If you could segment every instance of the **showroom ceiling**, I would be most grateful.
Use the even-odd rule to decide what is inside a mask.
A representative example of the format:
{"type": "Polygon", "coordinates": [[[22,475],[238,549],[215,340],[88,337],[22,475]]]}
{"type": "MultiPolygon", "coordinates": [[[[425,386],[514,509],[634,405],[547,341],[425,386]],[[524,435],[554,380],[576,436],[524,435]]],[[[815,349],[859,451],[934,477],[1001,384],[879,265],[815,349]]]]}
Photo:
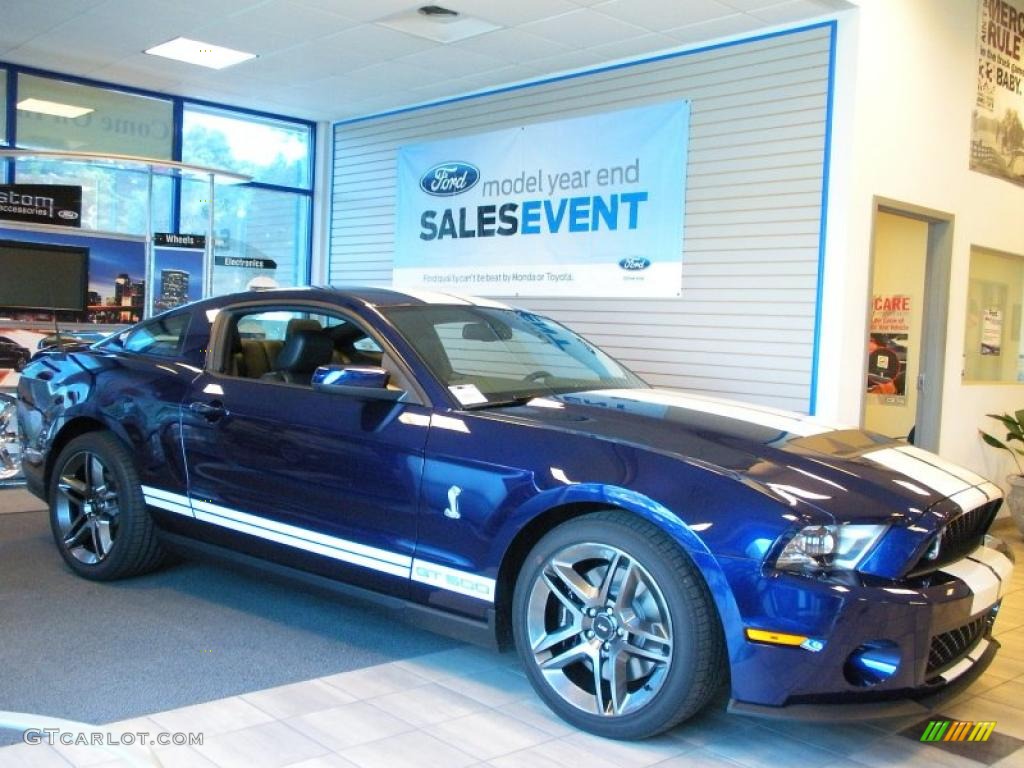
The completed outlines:
{"type": "Polygon", "coordinates": [[[843,0],[429,0],[498,28],[456,42],[442,43],[385,25],[395,20],[437,25],[414,12],[428,0],[113,0],[4,0],[0,28],[0,60],[163,92],[320,120],[342,119],[469,92],[814,17],[852,6],[843,0]],[[145,55],[141,51],[179,36],[256,53],[258,58],[218,71],[145,55]]]}

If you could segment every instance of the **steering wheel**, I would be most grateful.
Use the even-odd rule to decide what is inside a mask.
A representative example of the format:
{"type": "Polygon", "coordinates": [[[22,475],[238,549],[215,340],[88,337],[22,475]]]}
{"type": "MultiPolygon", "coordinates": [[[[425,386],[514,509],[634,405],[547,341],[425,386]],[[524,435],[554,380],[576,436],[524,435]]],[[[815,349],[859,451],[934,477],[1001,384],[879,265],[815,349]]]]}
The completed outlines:
{"type": "Polygon", "coordinates": [[[552,378],[553,374],[545,370],[538,370],[530,373],[523,377],[523,381],[530,382],[536,382],[548,378],[552,378]]]}

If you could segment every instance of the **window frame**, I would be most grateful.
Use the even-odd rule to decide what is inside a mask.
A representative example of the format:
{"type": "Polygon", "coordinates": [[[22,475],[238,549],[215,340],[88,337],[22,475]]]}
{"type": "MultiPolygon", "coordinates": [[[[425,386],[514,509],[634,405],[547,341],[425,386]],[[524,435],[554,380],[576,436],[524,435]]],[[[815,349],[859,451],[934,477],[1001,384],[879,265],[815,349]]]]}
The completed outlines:
{"type": "MultiPolygon", "coordinates": [[[[1016,262],[1022,273],[1019,291],[1015,293],[1011,284],[1007,281],[1007,293],[1003,304],[996,308],[1002,312],[1000,352],[992,356],[1010,355],[1008,346],[1002,342],[1007,338],[1011,344],[1016,344],[1017,360],[1024,354],[1024,330],[1020,323],[1021,303],[1016,303],[1015,299],[1024,301],[1024,255],[971,243],[964,291],[963,362],[962,385],[970,387],[993,387],[1024,386],[1024,379],[1020,378],[1023,372],[1018,361],[1017,378],[979,378],[975,364],[980,365],[982,361],[976,359],[969,349],[972,344],[984,345],[984,319],[979,317],[978,338],[968,338],[972,328],[970,323],[971,307],[975,287],[986,283],[990,286],[998,284],[977,275],[975,271],[975,258],[979,256],[1016,262]]],[[[986,358],[985,352],[977,357],[986,358]]],[[[986,308],[979,307],[980,312],[984,312],[986,308]]]]}
{"type": "MultiPolygon", "coordinates": [[[[315,126],[297,120],[268,115],[263,113],[247,112],[232,108],[212,105],[208,103],[185,98],[182,104],[182,112],[180,124],[181,138],[180,154],[183,158],[186,151],[185,114],[190,111],[233,120],[238,120],[254,124],[271,126],[275,124],[301,126],[307,133],[307,163],[305,184],[285,184],[255,179],[244,185],[281,191],[312,192],[314,184],[315,170],[313,163],[316,137],[315,126]],[[246,115],[251,119],[247,121],[243,120],[246,115]]],[[[238,169],[225,166],[217,166],[233,172],[249,174],[243,169],[238,169]]]]}
{"type": "MultiPolygon", "coordinates": [[[[0,146],[18,149],[16,104],[18,100],[18,79],[20,75],[48,78],[69,83],[168,101],[172,103],[172,161],[181,162],[183,135],[183,117],[186,104],[223,112],[241,118],[253,118],[301,125],[309,130],[309,171],[308,188],[292,187],[256,182],[245,185],[274,191],[294,193],[308,198],[304,257],[297,266],[296,285],[308,285],[312,275],[314,239],[316,216],[314,203],[318,177],[318,126],[316,122],[302,118],[246,108],[124,85],[0,61],[0,69],[6,72],[7,79],[6,96],[7,136],[0,135],[0,146]]],[[[181,230],[181,180],[175,177],[172,195],[171,228],[176,232],[181,230]]],[[[0,183],[17,183],[14,158],[0,158],[0,183]]]]}

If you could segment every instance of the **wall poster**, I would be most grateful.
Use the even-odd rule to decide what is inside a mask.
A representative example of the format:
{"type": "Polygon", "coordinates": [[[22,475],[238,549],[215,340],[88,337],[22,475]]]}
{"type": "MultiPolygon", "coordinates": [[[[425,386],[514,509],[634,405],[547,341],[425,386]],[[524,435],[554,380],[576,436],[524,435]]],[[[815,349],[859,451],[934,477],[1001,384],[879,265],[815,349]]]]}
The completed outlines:
{"type": "Polygon", "coordinates": [[[690,108],[687,100],[670,102],[463,136],[401,147],[398,155],[394,282],[397,287],[504,296],[677,296],[681,293],[684,198],[690,108]]]}
{"type": "Polygon", "coordinates": [[[902,406],[907,404],[906,376],[907,358],[911,328],[911,297],[906,295],[876,295],[873,299],[869,340],[866,390],[869,395],[877,395],[878,404],[902,406]]]}
{"type": "Polygon", "coordinates": [[[976,100],[973,115],[970,163],[971,169],[1024,185],[1024,90],[1021,85],[1024,74],[1024,0],[979,0],[977,80],[976,100]]]}
{"type": "Polygon", "coordinates": [[[1001,351],[1003,324],[1002,309],[992,307],[984,309],[982,319],[981,355],[994,356],[999,356],[1001,351]]]}
{"type": "Polygon", "coordinates": [[[153,309],[155,315],[203,297],[203,266],[206,250],[206,235],[169,233],[155,233],[153,247],[154,259],[153,266],[154,298],[153,309]]]}

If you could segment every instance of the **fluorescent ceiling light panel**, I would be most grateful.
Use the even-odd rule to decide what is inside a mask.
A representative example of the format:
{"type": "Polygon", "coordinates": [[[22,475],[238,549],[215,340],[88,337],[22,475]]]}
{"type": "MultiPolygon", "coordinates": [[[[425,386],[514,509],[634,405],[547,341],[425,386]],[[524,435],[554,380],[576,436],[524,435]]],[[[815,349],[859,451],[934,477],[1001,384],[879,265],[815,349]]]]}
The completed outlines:
{"type": "Polygon", "coordinates": [[[94,112],[93,108],[82,107],[34,98],[27,98],[17,103],[17,108],[20,110],[68,118],[76,118],[94,112]]]}
{"type": "Polygon", "coordinates": [[[180,37],[144,51],[147,54],[159,56],[213,69],[219,70],[255,58],[255,54],[249,53],[186,38],[180,37]]]}
{"type": "Polygon", "coordinates": [[[376,24],[398,31],[441,43],[451,43],[499,29],[500,26],[484,20],[464,15],[460,13],[454,16],[438,15],[425,15],[415,8],[408,11],[378,20],[376,24]]]}

